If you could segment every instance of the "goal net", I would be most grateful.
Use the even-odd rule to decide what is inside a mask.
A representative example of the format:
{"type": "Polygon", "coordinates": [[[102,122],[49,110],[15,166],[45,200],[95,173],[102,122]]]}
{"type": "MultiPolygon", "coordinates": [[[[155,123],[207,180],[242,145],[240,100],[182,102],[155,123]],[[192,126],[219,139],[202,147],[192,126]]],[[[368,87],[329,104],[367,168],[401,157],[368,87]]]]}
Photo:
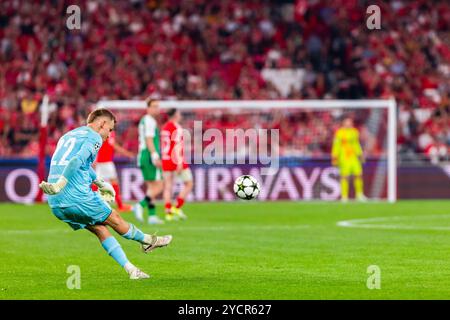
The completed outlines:
{"type": "MultiPolygon", "coordinates": [[[[343,118],[350,117],[359,131],[361,144],[365,160],[363,168],[364,193],[369,199],[396,201],[396,105],[394,100],[318,100],[244,101],[160,101],[161,114],[158,120],[160,126],[167,120],[166,111],[170,108],[179,108],[183,117],[181,122],[185,136],[185,159],[190,165],[194,175],[194,187],[190,201],[230,201],[236,199],[232,190],[234,179],[243,174],[252,174],[260,183],[262,189],[258,200],[316,200],[331,201],[340,199],[339,170],[331,164],[331,151],[334,133],[340,126],[343,118]]],[[[95,107],[104,107],[113,110],[117,116],[116,139],[125,148],[136,153],[138,146],[137,128],[139,120],[145,113],[145,102],[132,100],[99,101],[95,107]]],[[[135,161],[116,157],[124,200],[135,200],[143,196],[143,181],[135,161]]],[[[354,195],[353,182],[350,186],[350,198],[354,195]]]]}

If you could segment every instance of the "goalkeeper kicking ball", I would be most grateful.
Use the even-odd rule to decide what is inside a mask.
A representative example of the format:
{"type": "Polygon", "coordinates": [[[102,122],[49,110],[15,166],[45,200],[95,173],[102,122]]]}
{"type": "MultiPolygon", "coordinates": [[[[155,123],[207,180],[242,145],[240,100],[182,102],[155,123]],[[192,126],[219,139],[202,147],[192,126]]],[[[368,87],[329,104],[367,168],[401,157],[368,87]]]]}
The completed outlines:
{"type": "Polygon", "coordinates": [[[254,199],[259,195],[260,191],[260,186],[256,179],[253,176],[249,175],[242,175],[235,180],[234,186],[233,188],[235,193],[238,198],[245,200],[250,200],[254,199]]]}

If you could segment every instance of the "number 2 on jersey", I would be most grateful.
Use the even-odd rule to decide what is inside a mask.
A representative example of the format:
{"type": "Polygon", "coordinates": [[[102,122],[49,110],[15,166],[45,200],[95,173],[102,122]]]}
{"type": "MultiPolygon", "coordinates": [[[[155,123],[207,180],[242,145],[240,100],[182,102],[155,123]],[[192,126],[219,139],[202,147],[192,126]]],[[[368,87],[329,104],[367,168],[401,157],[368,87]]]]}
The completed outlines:
{"type": "Polygon", "coordinates": [[[63,147],[67,148],[66,149],[65,153],[64,153],[59,162],[53,160],[51,161],[51,165],[59,165],[64,166],[68,164],[67,158],[73,149],[76,143],[76,138],[73,138],[73,137],[65,141],[62,138],[58,144],[53,156],[54,158],[60,152],[63,147]]]}

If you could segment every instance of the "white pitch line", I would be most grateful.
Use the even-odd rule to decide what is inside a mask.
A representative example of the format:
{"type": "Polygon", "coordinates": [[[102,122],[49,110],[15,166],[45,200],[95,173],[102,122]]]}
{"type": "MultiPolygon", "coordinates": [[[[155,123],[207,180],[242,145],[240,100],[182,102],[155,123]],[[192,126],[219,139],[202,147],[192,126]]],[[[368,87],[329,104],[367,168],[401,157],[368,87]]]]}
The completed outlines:
{"type": "Polygon", "coordinates": [[[441,215],[434,215],[412,216],[403,216],[381,217],[362,219],[358,219],[346,220],[337,222],[337,226],[351,228],[381,229],[400,230],[429,230],[446,231],[450,231],[450,227],[432,226],[427,227],[415,226],[406,226],[391,224],[372,224],[369,222],[392,222],[400,220],[411,219],[417,219],[428,220],[431,218],[435,218],[450,217],[450,214],[443,214],[441,215]]]}
{"type": "Polygon", "coordinates": [[[175,230],[182,230],[205,231],[220,231],[225,230],[223,231],[232,230],[290,230],[310,228],[310,225],[265,225],[255,226],[242,226],[236,225],[234,226],[216,226],[194,227],[190,227],[186,226],[176,227],[175,230]]]}
{"type": "MultiPolygon", "coordinates": [[[[309,228],[311,225],[263,225],[259,226],[253,225],[255,226],[207,226],[203,227],[199,226],[195,226],[191,227],[187,226],[175,226],[170,230],[179,231],[216,231],[243,230],[247,231],[256,230],[292,230],[309,228]]],[[[55,233],[55,234],[72,232],[71,230],[49,229],[37,229],[33,230],[4,230],[0,231],[0,235],[3,234],[18,234],[22,235],[33,234],[42,234],[55,233]]]]}

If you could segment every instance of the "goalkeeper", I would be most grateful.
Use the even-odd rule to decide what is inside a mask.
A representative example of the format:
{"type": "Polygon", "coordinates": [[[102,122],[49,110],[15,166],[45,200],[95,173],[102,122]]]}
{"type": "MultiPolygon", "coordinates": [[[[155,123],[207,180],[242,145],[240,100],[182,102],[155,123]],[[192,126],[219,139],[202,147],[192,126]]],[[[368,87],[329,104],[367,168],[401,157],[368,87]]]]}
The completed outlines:
{"type": "Polygon", "coordinates": [[[140,242],[144,252],[148,252],[156,248],[168,245],[172,239],[170,235],[161,237],[145,234],[132,224],[127,222],[104,201],[113,201],[115,194],[113,187],[97,176],[91,165],[95,159],[102,144],[108,137],[114,128],[116,120],[113,114],[105,109],[97,109],[89,114],[86,126],[79,127],[65,134],[59,139],[56,150],[52,156],[48,182],[42,181],[39,186],[48,195],[48,203],[54,215],[59,219],[67,223],[75,230],[86,229],[97,236],[106,252],[119,264],[125,269],[131,279],[137,279],[148,278],[148,275],[129,262],[123,250],[118,242],[111,234],[107,226],[111,228],[124,238],[140,242]],[[99,193],[92,191],[91,186],[92,182],[99,187],[99,193]]]}
{"type": "Polygon", "coordinates": [[[362,166],[364,159],[362,149],[359,140],[359,132],[353,125],[353,120],[347,116],[343,121],[342,127],[337,130],[334,136],[332,150],[332,165],[338,167],[340,172],[341,186],[341,200],[344,202],[348,201],[349,193],[349,180],[350,176],[354,175],[354,186],[356,198],[361,201],[366,201],[363,191],[362,166]]]}

